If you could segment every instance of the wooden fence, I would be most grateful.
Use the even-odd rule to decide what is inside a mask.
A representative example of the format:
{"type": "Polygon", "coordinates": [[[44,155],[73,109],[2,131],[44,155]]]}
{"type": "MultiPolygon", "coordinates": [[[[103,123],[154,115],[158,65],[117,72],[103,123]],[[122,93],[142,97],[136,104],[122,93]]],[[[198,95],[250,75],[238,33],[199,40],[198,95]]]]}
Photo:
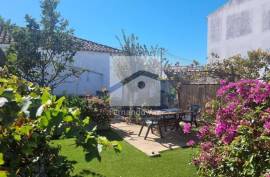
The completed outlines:
{"type": "Polygon", "coordinates": [[[192,104],[198,104],[202,106],[202,108],[204,107],[205,103],[215,98],[216,96],[216,92],[220,86],[221,85],[215,84],[190,84],[186,85],[182,85],[182,87],[179,91],[178,89],[178,100],[180,109],[185,110],[192,104]]]}

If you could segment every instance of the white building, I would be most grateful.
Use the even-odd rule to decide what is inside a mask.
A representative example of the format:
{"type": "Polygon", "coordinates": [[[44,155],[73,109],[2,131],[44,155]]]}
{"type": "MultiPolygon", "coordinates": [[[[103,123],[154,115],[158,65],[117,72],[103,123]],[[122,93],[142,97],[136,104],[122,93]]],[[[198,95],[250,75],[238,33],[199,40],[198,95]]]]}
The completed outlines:
{"type": "Polygon", "coordinates": [[[109,90],[110,84],[110,59],[112,55],[116,55],[121,53],[120,50],[107,46],[96,43],[91,41],[86,40],[82,40],[83,47],[74,57],[74,66],[88,70],[82,74],[79,78],[69,78],[66,83],[62,84],[55,89],[54,92],[57,95],[67,94],[78,95],[95,95],[97,91],[100,91],[105,88],[109,90]]]}
{"type": "MultiPolygon", "coordinates": [[[[81,50],[74,55],[74,66],[88,70],[82,74],[79,78],[71,78],[65,83],[57,87],[54,91],[55,94],[60,95],[64,94],[75,95],[95,95],[97,91],[99,91],[104,88],[109,88],[110,84],[110,59],[111,55],[116,55],[121,53],[121,51],[117,49],[104,45],[99,44],[94,42],[82,39],[77,39],[81,41],[82,46],[81,50]]],[[[0,48],[5,49],[7,48],[12,40],[8,34],[3,30],[2,31],[0,26],[0,48]]]]}
{"type": "Polygon", "coordinates": [[[270,49],[270,0],[229,0],[225,5],[213,13],[208,16],[208,63],[215,62],[215,61],[225,59],[238,54],[245,56],[248,51],[255,50],[260,48],[266,50],[270,49]],[[215,54],[219,59],[212,57],[212,54],[215,54]]]}

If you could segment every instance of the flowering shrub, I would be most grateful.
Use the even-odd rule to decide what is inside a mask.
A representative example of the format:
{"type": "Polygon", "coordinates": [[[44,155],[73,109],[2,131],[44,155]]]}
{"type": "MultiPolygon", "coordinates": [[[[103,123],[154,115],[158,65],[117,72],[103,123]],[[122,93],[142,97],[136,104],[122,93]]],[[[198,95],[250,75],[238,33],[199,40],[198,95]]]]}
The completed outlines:
{"type": "Polygon", "coordinates": [[[103,99],[95,97],[93,97],[87,99],[87,105],[86,114],[90,117],[92,118],[93,122],[97,127],[98,130],[105,130],[110,128],[110,124],[112,117],[113,119],[113,114],[111,110],[110,109],[109,99],[103,98],[103,99]]]}
{"type": "Polygon", "coordinates": [[[191,131],[192,127],[190,123],[183,123],[183,133],[185,134],[189,134],[191,131]]]}
{"type": "Polygon", "coordinates": [[[199,154],[194,158],[193,162],[198,168],[198,173],[202,176],[246,177],[252,177],[269,176],[270,164],[270,84],[256,80],[242,80],[235,83],[223,83],[223,85],[217,92],[218,99],[207,105],[206,109],[205,118],[211,120],[209,124],[202,127],[198,132],[198,136],[201,140],[199,154]]]}
{"type": "Polygon", "coordinates": [[[193,140],[189,140],[186,144],[188,144],[186,145],[191,147],[195,145],[197,143],[193,140]]]}
{"type": "Polygon", "coordinates": [[[92,97],[86,97],[82,98],[74,96],[72,97],[68,97],[68,98],[65,103],[67,105],[71,107],[76,107],[80,108],[81,112],[81,117],[83,118],[88,117],[92,120],[91,125],[92,126],[96,126],[98,131],[99,130],[105,130],[110,128],[110,123],[113,116],[113,114],[110,108],[109,99],[104,98],[92,97]]]}
{"type": "Polygon", "coordinates": [[[80,119],[80,110],[76,108],[67,107],[63,104],[65,97],[58,98],[51,94],[49,89],[36,86],[31,83],[14,76],[10,75],[4,70],[0,70],[0,176],[45,176],[71,176],[73,162],[69,161],[64,157],[59,154],[60,147],[51,147],[50,143],[55,132],[60,129],[63,136],[74,137],[76,140],[76,145],[83,147],[86,160],[90,161],[93,157],[100,159],[100,154],[101,150],[107,147],[111,147],[118,152],[121,148],[117,142],[110,142],[104,137],[98,136],[95,131],[89,130],[90,118],[80,119]]]}

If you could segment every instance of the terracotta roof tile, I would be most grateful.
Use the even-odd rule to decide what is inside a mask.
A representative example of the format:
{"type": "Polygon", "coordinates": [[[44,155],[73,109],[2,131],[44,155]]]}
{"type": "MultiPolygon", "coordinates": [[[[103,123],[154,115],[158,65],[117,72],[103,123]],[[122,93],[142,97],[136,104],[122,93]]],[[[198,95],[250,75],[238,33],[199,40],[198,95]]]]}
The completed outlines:
{"type": "MultiPolygon", "coordinates": [[[[114,54],[121,53],[121,50],[108,46],[96,43],[96,42],[91,41],[75,37],[74,39],[81,43],[81,50],[84,51],[90,51],[94,52],[109,53],[114,54]]],[[[4,27],[0,25],[0,44],[9,44],[13,41],[10,34],[5,30],[4,31],[4,27]]]]}
{"type": "Polygon", "coordinates": [[[91,41],[79,38],[76,38],[76,40],[82,44],[81,50],[86,51],[100,52],[107,53],[114,53],[114,54],[118,53],[122,53],[122,51],[118,49],[108,46],[104,45],[91,41]]]}

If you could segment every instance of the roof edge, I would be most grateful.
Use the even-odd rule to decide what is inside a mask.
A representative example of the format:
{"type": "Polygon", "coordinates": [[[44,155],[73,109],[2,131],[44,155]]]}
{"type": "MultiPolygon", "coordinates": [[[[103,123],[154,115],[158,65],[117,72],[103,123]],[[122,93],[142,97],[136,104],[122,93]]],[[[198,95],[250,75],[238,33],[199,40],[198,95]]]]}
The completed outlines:
{"type": "MultiPolygon", "coordinates": [[[[94,44],[95,45],[101,46],[105,48],[110,49],[113,51],[115,52],[105,52],[107,53],[122,53],[122,51],[120,49],[116,48],[106,45],[102,44],[92,41],[78,37],[75,36],[73,37],[83,42],[90,43],[94,44]]],[[[101,51],[94,51],[94,50],[91,52],[94,52],[105,53],[101,51]]],[[[92,50],[79,50],[82,51],[90,51],[92,50]]]]}
{"type": "MultiPolygon", "coordinates": [[[[74,41],[79,41],[77,42],[81,43],[81,47],[80,47],[79,51],[85,51],[102,53],[117,54],[122,54],[123,52],[122,50],[106,45],[101,44],[96,42],[85,39],[73,35],[70,37],[72,37],[74,41]]],[[[9,45],[13,43],[14,42],[11,35],[9,31],[6,31],[2,26],[1,28],[1,23],[0,26],[0,45],[9,45]]],[[[20,27],[18,28],[22,28],[24,27],[20,27]]]]}
{"type": "Polygon", "coordinates": [[[208,18],[213,15],[221,11],[231,5],[232,1],[233,0],[228,0],[227,2],[220,7],[218,8],[207,16],[207,18],[208,18]]]}

